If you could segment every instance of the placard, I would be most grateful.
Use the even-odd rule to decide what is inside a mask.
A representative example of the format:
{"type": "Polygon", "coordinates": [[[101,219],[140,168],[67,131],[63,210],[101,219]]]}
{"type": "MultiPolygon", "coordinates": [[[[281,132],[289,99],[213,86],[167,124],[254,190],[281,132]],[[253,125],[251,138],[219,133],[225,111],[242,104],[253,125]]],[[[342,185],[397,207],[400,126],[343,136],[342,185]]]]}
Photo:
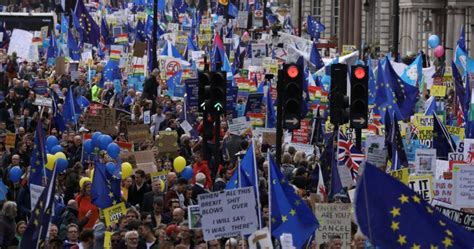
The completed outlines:
{"type": "Polygon", "coordinates": [[[386,164],[386,151],[382,149],[378,149],[374,147],[369,147],[367,153],[367,161],[379,168],[385,166],[386,164]]]}
{"type": "Polygon", "coordinates": [[[242,29],[246,29],[248,26],[248,11],[240,11],[238,12],[237,21],[237,27],[242,29]]]}
{"type": "Polygon", "coordinates": [[[205,241],[228,237],[241,236],[250,234],[257,230],[258,220],[256,210],[256,204],[255,197],[252,186],[251,187],[243,188],[203,194],[198,195],[204,237],[205,241]]]}
{"type": "Polygon", "coordinates": [[[243,135],[248,133],[251,132],[252,129],[251,124],[250,122],[246,120],[246,117],[241,117],[233,119],[232,118],[232,122],[229,122],[228,127],[228,129],[231,134],[238,135],[243,135]]]}
{"type": "Polygon", "coordinates": [[[127,127],[128,141],[130,142],[137,143],[141,143],[146,142],[146,141],[151,139],[151,136],[149,130],[149,126],[145,124],[139,124],[135,125],[131,125],[127,127]]]}
{"type": "Polygon", "coordinates": [[[409,169],[407,168],[403,168],[399,170],[396,170],[389,172],[390,175],[397,179],[401,182],[407,185],[409,180],[409,169]]]}
{"type": "Polygon", "coordinates": [[[293,147],[297,150],[295,151],[301,151],[305,152],[306,156],[309,156],[314,154],[314,146],[310,144],[291,143],[289,143],[287,148],[289,147],[293,147]]]}
{"type": "Polygon", "coordinates": [[[67,73],[66,70],[66,66],[65,57],[60,56],[55,58],[55,65],[56,75],[65,75],[67,73]]]}
{"type": "Polygon", "coordinates": [[[28,57],[29,50],[32,43],[33,35],[33,34],[25,30],[18,29],[14,29],[10,38],[10,40],[8,50],[8,55],[13,55],[11,54],[16,53],[17,57],[20,58],[27,59],[28,57]]]}
{"type": "Polygon", "coordinates": [[[192,229],[201,229],[202,227],[202,217],[200,213],[200,206],[198,205],[190,205],[192,206],[188,206],[188,212],[189,228],[192,229]]]}
{"type": "Polygon", "coordinates": [[[421,176],[411,176],[409,177],[408,186],[414,191],[423,199],[428,202],[431,202],[432,198],[432,175],[425,175],[421,176]]]}
{"type": "Polygon", "coordinates": [[[276,144],[276,132],[270,132],[264,131],[262,134],[262,142],[263,144],[267,144],[273,146],[277,145],[276,144]]]}
{"type": "Polygon", "coordinates": [[[318,220],[320,225],[316,232],[316,241],[318,244],[318,248],[323,243],[329,242],[330,238],[336,235],[340,236],[342,243],[342,248],[351,248],[351,208],[351,204],[341,203],[317,203],[315,206],[315,214],[318,220]]]}
{"type": "Polygon", "coordinates": [[[15,148],[16,138],[16,134],[14,133],[7,133],[6,135],[5,146],[8,150],[9,149],[15,148]]]}
{"type": "Polygon", "coordinates": [[[439,97],[443,97],[446,96],[446,92],[447,88],[445,85],[433,85],[431,88],[430,92],[431,96],[439,97]]]}
{"type": "Polygon", "coordinates": [[[453,169],[453,180],[454,188],[453,203],[456,207],[463,208],[469,208],[474,207],[474,166],[469,166],[459,166],[453,169]]]}
{"type": "Polygon", "coordinates": [[[433,181],[433,199],[441,201],[447,203],[451,204],[452,202],[453,187],[453,183],[452,180],[436,179],[434,180],[433,181]]]}
{"type": "Polygon", "coordinates": [[[470,231],[474,231],[474,214],[472,214],[457,210],[442,206],[438,205],[435,205],[435,208],[444,215],[449,218],[456,223],[460,225],[465,227],[466,229],[470,231]]]}
{"type": "Polygon", "coordinates": [[[39,185],[31,184],[30,185],[30,194],[31,210],[33,211],[43,191],[45,187],[39,185]]]}
{"type": "Polygon", "coordinates": [[[159,133],[159,137],[157,140],[158,149],[160,158],[161,157],[172,157],[177,155],[178,150],[178,146],[177,142],[178,136],[176,131],[160,131],[159,133]]]}
{"type": "Polygon", "coordinates": [[[33,103],[34,105],[41,106],[52,107],[52,99],[50,98],[45,97],[41,95],[36,95],[35,99],[33,103]]]}
{"type": "Polygon", "coordinates": [[[419,175],[424,175],[429,174],[434,175],[436,166],[436,149],[417,149],[415,153],[415,172],[419,175]]]}
{"type": "Polygon", "coordinates": [[[115,135],[116,133],[116,110],[111,108],[104,108],[100,109],[96,109],[96,111],[97,115],[92,116],[88,114],[86,121],[86,126],[89,130],[93,131],[97,130],[108,134],[115,135]]]}
{"type": "Polygon", "coordinates": [[[126,214],[126,210],[125,203],[123,202],[120,203],[115,205],[104,209],[102,210],[105,218],[105,223],[107,227],[114,225],[112,224],[117,224],[121,216],[125,215],[126,214]]]}
{"type": "Polygon", "coordinates": [[[152,183],[155,179],[159,179],[163,181],[166,181],[167,175],[170,171],[168,170],[160,170],[162,171],[154,172],[150,173],[151,181],[152,183]]]}
{"type": "Polygon", "coordinates": [[[136,167],[135,171],[139,169],[144,170],[145,174],[149,174],[157,171],[156,164],[155,166],[155,161],[154,152],[151,150],[147,150],[145,151],[138,151],[134,152],[135,156],[136,163],[136,167]]]}

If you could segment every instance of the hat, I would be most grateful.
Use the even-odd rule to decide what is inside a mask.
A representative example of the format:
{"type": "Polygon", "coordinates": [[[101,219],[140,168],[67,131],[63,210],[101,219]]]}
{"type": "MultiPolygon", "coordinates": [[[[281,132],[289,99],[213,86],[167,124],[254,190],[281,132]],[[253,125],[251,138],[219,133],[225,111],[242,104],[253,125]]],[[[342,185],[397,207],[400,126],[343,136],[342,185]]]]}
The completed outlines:
{"type": "Polygon", "coordinates": [[[79,185],[81,189],[82,189],[82,188],[86,182],[90,183],[92,182],[90,178],[88,177],[82,177],[79,182],[79,185]]]}
{"type": "Polygon", "coordinates": [[[167,236],[171,236],[173,233],[177,233],[179,232],[179,228],[178,226],[174,224],[171,224],[167,226],[166,230],[166,234],[167,236]]]}

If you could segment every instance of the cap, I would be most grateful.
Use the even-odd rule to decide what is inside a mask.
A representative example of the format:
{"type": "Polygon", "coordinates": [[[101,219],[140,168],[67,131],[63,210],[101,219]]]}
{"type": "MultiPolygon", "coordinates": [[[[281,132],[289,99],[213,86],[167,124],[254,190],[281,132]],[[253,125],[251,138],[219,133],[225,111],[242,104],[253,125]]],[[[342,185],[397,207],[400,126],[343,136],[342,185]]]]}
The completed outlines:
{"type": "Polygon", "coordinates": [[[179,228],[178,226],[174,224],[171,224],[167,226],[166,230],[166,234],[167,236],[171,236],[173,232],[174,233],[178,233],[179,232],[179,228]]]}

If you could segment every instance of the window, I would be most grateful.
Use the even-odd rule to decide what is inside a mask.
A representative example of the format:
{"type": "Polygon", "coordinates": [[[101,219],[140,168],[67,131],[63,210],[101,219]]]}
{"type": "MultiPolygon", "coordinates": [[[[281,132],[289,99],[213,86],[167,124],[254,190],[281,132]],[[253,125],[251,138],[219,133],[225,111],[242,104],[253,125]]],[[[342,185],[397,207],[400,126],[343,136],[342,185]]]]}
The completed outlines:
{"type": "Polygon", "coordinates": [[[333,16],[332,21],[332,28],[333,26],[331,33],[332,35],[337,36],[338,32],[339,18],[339,1],[332,1],[333,16]]]}
{"type": "Polygon", "coordinates": [[[321,0],[312,0],[312,4],[311,15],[316,16],[318,19],[321,18],[322,9],[321,4],[321,0]]]}

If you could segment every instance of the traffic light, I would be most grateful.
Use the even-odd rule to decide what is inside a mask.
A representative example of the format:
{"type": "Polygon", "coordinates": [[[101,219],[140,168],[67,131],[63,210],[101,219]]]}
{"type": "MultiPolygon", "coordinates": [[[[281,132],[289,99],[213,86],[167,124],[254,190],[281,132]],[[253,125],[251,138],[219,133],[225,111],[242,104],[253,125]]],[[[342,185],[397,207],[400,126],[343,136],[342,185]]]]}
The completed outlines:
{"type": "Polygon", "coordinates": [[[331,67],[331,89],[329,97],[330,111],[330,120],[333,125],[341,125],[347,123],[349,120],[349,99],[347,96],[347,65],[343,64],[332,64],[331,67]]]}
{"type": "Polygon", "coordinates": [[[300,128],[301,110],[301,106],[303,103],[302,91],[303,85],[303,70],[301,66],[293,63],[284,64],[282,70],[280,74],[280,79],[278,83],[278,95],[283,97],[282,98],[281,102],[283,110],[282,121],[283,128],[291,130],[300,128]]]}
{"type": "Polygon", "coordinates": [[[357,65],[351,67],[351,94],[350,117],[350,124],[351,128],[359,128],[357,129],[367,128],[368,114],[368,71],[367,66],[357,65]]]}
{"type": "Polygon", "coordinates": [[[211,78],[211,110],[215,113],[217,114],[221,114],[225,113],[226,102],[227,98],[226,92],[227,86],[226,72],[219,71],[217,72],[212,73],[211,78]]]}
{"type": "Polygon", "coordinates": [[[211,108],[211,88],[212,76],[211,72],[207,71],[203,71],[205,72],[199,72],[198,75],[199,84],[198,97],[199,104],[197,109],[201,112],[209,112],[211,108]]]}

